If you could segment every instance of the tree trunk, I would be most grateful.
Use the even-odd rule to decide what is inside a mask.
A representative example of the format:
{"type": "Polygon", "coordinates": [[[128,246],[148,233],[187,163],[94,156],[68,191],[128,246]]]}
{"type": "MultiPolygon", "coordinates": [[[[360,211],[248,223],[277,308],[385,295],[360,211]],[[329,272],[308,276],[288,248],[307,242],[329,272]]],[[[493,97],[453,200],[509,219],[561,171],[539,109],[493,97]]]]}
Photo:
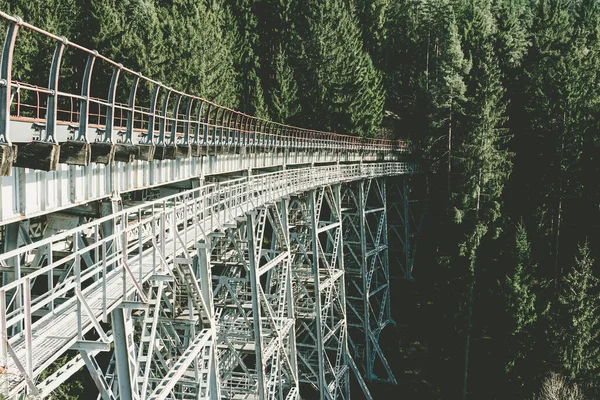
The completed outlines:
{"type": "Polygon", "coordinates": [[[561,134],[561,144],[558,168],[558,197],[555,236],[555,246],[554,250],[555,260],[555,295],[558,295],[558,288],[560,271],[559,270],[559,257],[560,235],[560,231],[562,220],[562,211],[563,189],[563,174],[562,167],[564,160],[564,149],[565,145],[564,140],[564,129],[566,129],[566,113],[563,113],[563,128],[561,134]]]}
{"type": "Polygon", "coordinates": [[[450,201],[451,197],[451,172],[452,168],[451,163],[452,139],[452,104],[451,102],[449,118],[448,135],[448,160],[447,171],[448,175],[447,177],[448,183],[447,181],[448,198],[450,201]]]}
{"type": "Polygon", "coordinates": [[[465,351],[464,372],[463,379],[462,400],[466,400],[468,391],[468,377],[469,359],[471,335],[472,327],[472,323],[474,300],[475,274],[475,269],[476,257],[475,253],[471,262],[469,278],[468,299],[467,324],[466,338],[465,343],[465,351]]]}

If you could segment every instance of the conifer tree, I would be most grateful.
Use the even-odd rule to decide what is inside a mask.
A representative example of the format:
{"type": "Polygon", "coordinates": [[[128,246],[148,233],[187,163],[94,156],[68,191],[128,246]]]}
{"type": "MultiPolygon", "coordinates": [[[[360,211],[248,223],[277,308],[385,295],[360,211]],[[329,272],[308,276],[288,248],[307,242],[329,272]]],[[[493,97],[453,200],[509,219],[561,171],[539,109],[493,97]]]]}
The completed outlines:
{"type": "Polygon", "coordinates": [[[296,115],[300,110],[298,102],[298,90],[294,75],[294,71],[289,64],[288,58],[285,52],[280,48],[275,60],[274,80],[267,95],[271,117],[276,121],[281,122],[286,122],[292,117],[296,115]]]}
{"type": "Polygon", "coordinates": [[[597,131],[596,119],[590,117],[598,112],[596,91],[592,89],[598,81],[596,65],[598,58],[582,38],[577,28],[576,9],[573,2],[541,0],[537,6],[533,27],[533,45],[524,62],[524,89],[522,95],[525,99],[525,119],[519,128],[522,132],[514,143],[523,155],[518,165],[518,172],[524,192],[524,201],[520,211],[532,222],[532,215],[539,227],[538,232],[545,242],[547,247],[545,252],[550,255],[544,262],[553,268],[547,273],[553,275],[555,286],[560,281],[561,271],[566,258],[576,248],[576,242],[583,239],[577,229],[572,230],[568,236],[564,234],[564,215],[572,211],[571,204],[582,196],[581,165],[586,140],[591,132],[597,131]]]}
{"type": "Polygon", "coordinates": [[[158,11],[152,0],[92,0],[90,8],[90,29],[91,33],[90,44],[102,54],[134,70],[158,80],[163,80],[165,72],[163,38],[158,11]]]}
{"type": "Polygon", "coordinates": [[[503,292],[506,311],[510,322],[508,327],[507,350],[505,370],[515,390],[519,391],[518,395],[523,396],[527,395],[522,390],[527,381],[537,372],[529,370],[524,362],[531,353],[535,343],[535,325],[538,320],[538,311],[536,307],[537,300],[535,282],[535,278],[537,266],[532,259],[531,246],[525,227],[522,223],[517,226],[515,237],[515,266],[505,278],[503,292]]]}
{"type": "Polygon", "coordinates": [[[431,39],[432,17],[426,4],[426,0],[406,0],[391,3],[387,14],[386,23],[387,36],[383,46],[382,59],[380,63],[384,73],[383,78],[386,95],[385,109],[397,116],[395,123],[395,131],[405,137],[410,137],[418,149],[423,140],[430,132],[431,100],[427,82],[430,57],[429,43],[431,39]]]}
{"type": "Polygon", "coordinates": [[[432,117],[433,132],[428,151],[435,154],[434,158],[440,159],[445,153],[448,184],[448,196],[451,195],[452,156],[453,130],[455,128],[457,115],[462,112],[462,104],[465,100],[466,85],[464,79],[471,67],[470,62],[465,57],[461,45],[461,41],[458,31],[454,10],[448,0],[442,0],[433,6],[431,13],[432,19],[436,21],[439,25],[435,27],[437,39],[437,57],[433,74],[429,79],[431,81],[430,88],[433,101],[434,113],[432,117]],[[445,146],[438,145],[445,142],[445,146]],[[447,139],[442,141],[443,136],[447,139]]]}
{"type": "Polygon", "coordinates": [[[323,1],[311,0],[298,5],[305,20],[300,22],[298,31],[304,42],[305,53],[300,61],[301,90],[303,115],[313,127],[364,136],[374,136],[377,132],[382,120],[384,96],[380,73],[376,70],[370,57],[363,47],[360,31],[356,17],[346,1],[339,0],[329,0],[323,1]]]}
{"type": "Polygon", "coordinates": [[[570,381],[576,382],[595,399],[600,393],[600,288],[598,281],[593,272],[593,265],[594,261],[590,254],[590,250],[587,243],[578,248],[578,254],[571,272],[564,277],[558,299],[555,324],[553,330],[555,343],[554,347],[559,367],[570,381]]]}
{"type": "Polygon", "coordinates": [[[356,0],[356,7],[360,25],[362,29],[362,36],[365,47],[369,52],[375,64],[380,66],[382,55],[382,47],[386,39],[388,34],[387,30],[388,26],[387,22],[388,14],[392,2],[389,0],[356,0]]]}
{"type": "Polygon", "coordinates": [[[499,65],[493,46],[497,30],[489,0],[466,1],[462,10],[462,38],[467,56],[472,61],[472,68],[464,86],[466,98],[464,102],[463,115],[458,114],[462,124],[456,131],[454,165],[458,178],[450,194],[455,213],[455,222],[461,225],[465,233],[464,240],[459,242],[460,253],[466,260],[468,265],[466,301],[467,308],[464,383],[463,388],[463,400],[468,395],[468,373],[470,344],[473,333],[473,314],[475,298],[475,281],[481,242],[488,231],[495,228],[494,224],[501,215],[502,195],[505,183],[511,171],[511,154],[507,151],[506,108],[499,65]]]}
{"type": "MultiPolygon", "coordinates": [[[[293,122],[300,111],[300,105],[298,97],[298,84],[295,70],[297,65],[296,61],[302,57],[301,44],[295,31],[294,2],[274,0],[263,0],[257,4],[257,9],[259,42],[258,53],[260,60],[260,78],[264,90],[266,103],[268,107],[269,113],[274,120],[280,122],[293,122]]],[[[302,121],[294,121],[302,126],[306,124],[302,121]]]]}
{"type": "Polygon", "coordinates": [[[498,28],[496,47],[499,55],[498,58],[503,72],[520,66],[531,44],[529,33],[531,27],[533,15],[532,16],[531,3],[527,0],[495,0],[494,12],[498,28]]]}
{"type": "Polygon", "coordinates": [[[239,94],[237,88],[237,78],[233,63],[231,44],[226,41],[222,30],[224,21],[221,9],[216,2],[198,2],[182,0],[172,2],[170,6],[161,8],[165,49],[166,56],[165,72],[165,79],[171,86],[206,98],[226,106],[232,107],[236,106],[239,94]],[[203,27],[203,29],[190,29],[190,27],[203,27]]]}
{"type": "Polygon", "coordinates": [[[268,112],[264,97],[264,93],[259,71],[260,67],[260,62],[257,54],[259,37],[257,33],[258,20],[255,11],[258,0],[225,0],[228,9],[228,13],[225,25],[227,30],[231,30],[232,40],[232,51],[235,68],[239,75],[240,87],[240,103],[239,107],[243,112],[260,117],[268,117],[268,112]]]}

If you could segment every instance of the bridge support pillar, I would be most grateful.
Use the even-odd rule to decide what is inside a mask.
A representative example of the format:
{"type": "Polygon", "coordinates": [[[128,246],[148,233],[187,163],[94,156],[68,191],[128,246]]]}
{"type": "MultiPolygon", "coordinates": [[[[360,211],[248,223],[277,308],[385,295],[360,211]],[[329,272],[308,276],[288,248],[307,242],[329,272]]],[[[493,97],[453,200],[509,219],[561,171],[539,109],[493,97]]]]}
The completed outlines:
{"type": "Polygon", "coordinates": [[[135,367],[137,363],[135,355],[135,346],[133,342],[133,328],[131,318],[131,310],[123,308],[118,308],[111,313],[114,342],[114,351],[119,398],[137,400],[139,399],[137,379],[135,372],[135,367]]]}
{"type": "Polygon", "coordinates": [[[290,241],[292,250],[293,280],[296,287],[294,304],[297,320],[296,336],[297,340],[298,368],[303,396],[310,397],[312,390],[317,391],[320,399],[349,398],[349,378],[346,315],[344,284],[344,267],[342,249],[342,232],[340,198],[340,185],[334,185],[316,189],[291,199],[289,210],[290,241]]]}
{"type": "Polygon", "coordinates": [[[296,367],[294,336],[295,321],[292,306],[289,302],[293,295],[290,279],[291,270],[287,218],[287,204],[285,199],[269,203],[237,219],[235,223],[224,226],[222,231],[214,233],[214,245],[211,254],[211,269],[217,283],[213,294],[217,329],[217,344],[219,351],[219,369],[221,384],[221,395],[226,399],[246,396],[259,399],[272,399],[277,398],[298,399],[298,377],[296,367]]]}
{"type": "Polygon", "coordinates": [[[368,381],[379,381],[397,383],[390,366],[379,344],[380,335],[384,328],[392,322],[390,310],[390,280],[388,259],[386,178],[374,178],[344,185],[342,201],[344,234],[344,257],[346,276],[346,302],[348,314],[349,343],[350,354],[356,361],[361,375],[368,381]]]}
{"type": "Polygon", "coordinates": [[[418,236],[422,226],[425,214],[426,201],[418,196],[424,197],[426,192],[426,182],[422,176],[412,176],[406,175],[389,179],[389,188],[387,196],[389,204],[388,217],[389,257],[393,275],[397,270],[401,271],[402,277],[409,281],[414,280],[413,273],[418,236]]]}

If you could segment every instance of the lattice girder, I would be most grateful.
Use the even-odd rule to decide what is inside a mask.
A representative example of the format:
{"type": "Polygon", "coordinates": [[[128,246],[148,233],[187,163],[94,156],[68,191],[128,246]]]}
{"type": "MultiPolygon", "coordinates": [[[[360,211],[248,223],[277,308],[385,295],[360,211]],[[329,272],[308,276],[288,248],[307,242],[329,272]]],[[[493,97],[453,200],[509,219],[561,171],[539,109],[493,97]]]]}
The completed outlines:
{"type": "Polygon", "coordinates": [[[374,178],[351,183],[344,185],[342,198],[344,237],[344,251],[347,283],[346,288],[347,307],[348,311],[349,343],[351,354],[356,361],[360,374],[368,381],[382,381],[397,383],[390,367],[378,344],[381,331],[391,322],[390,305],[390,281],[388,258],[387,225],[387,193],[385,178],[374,178]]]}

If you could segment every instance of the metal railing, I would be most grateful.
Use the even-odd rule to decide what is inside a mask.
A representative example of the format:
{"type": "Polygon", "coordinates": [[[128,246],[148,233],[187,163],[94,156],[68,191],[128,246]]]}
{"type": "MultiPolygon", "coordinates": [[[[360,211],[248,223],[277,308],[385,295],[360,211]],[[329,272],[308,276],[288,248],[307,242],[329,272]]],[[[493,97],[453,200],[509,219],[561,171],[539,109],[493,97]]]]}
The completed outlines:
{"type": "MultiPolygon", "coordinates": [[[[135,291],[144,302],[145,296],[141,288],[144,281],[153,275],[169,272],[169,266],[178,255],[187,252],[199,239],[216,230],[223,229],[224,224],[260,206],[289,195],[317,187],[370,177],[413,173],[418,170],[415,164],[393,162],[374,164],[336,165],[288,170],[211,184],[125,209],[22,247],[0,254],[0,265],[15,267],[14,282],[2,282],[0,289],[0,333],[8,339],[0,342],[0,361],[18,374],[7,377],[11,391],[19,391],[26,383],[33,389],[31,378],[36,375],[93,327],[103,333],[100,323],[129,294],[135,291]],[[27,260],[44,253],[49,257],[45,266],[29,270],[27,260]],[[73,250],[67,257],[52,259],[53,249],[61,248],[64,242],[72,243],[73,250]],[[57,285],[52,279],[37,281],[39,277],[56,276],[63,276],[57,285]],[[61,340],[48,332],[59,328],[61,340]],[[108,225],[113,227],[114,232],[107,235],[104,229],[108,225]],[[62,325],[54,323],[58,317],[62,325]],[[84,236],[89,240],[81,241],[84,236]]],[[[109,336],[100,334],[101,340],[107,344],[109,336]]]]}
{"type": "Polygon", "coordinates": [[[134,143],[164,145],[191,145],[206,146],[210,145],[344,150],[409,151],[409,145],[406,141],[367,138],[301,128],[287,125],[248,115],[197,96],[179,91],[130,69],[98,53],[0,11],[0,17],[8,23],[0,64],[0,144],[11,144],[9,120],[33,122],[45,133],[38,135],[41,141],[57,144],[56,128],[58,124],[69,125],[74,140],[89,143],[95,141],[110,143],[134,143]],[[46,86],[35,85],[31,82],[20,82],[12,79],[13,58],[18,31],[25,29],[56,44],[51,60],[49,78],[46,86]],[[63,68],[63,55],[67,49],[83,59],[87,57],[79,93],[61,91],[60,72],[63,68]],[[113,70],[106,96],[100,98],[91,96],[92,79],[98,62],[113,70]],[[118,90],[129,94],[127,101],[117,101],[118,90]],[[143,86],[150,96],[140,96],[137,90],[143,86]],[[89,128],[97,128],[97,134],[91,133],[89,128]],[[122,84],[129,86],[123,91],[122,84]]]}

